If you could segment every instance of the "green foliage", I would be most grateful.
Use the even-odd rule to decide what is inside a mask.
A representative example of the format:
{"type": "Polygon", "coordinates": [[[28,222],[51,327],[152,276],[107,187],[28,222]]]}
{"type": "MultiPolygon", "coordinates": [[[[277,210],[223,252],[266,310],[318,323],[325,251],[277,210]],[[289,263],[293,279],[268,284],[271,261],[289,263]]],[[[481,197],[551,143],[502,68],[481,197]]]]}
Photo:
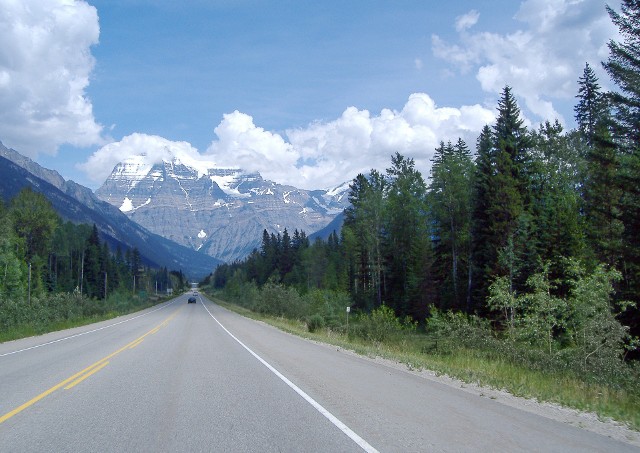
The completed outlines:
{"type": "Polygon", "coordinates": [[[308,331],[312,333],[317,331],[325,327],[325,321],[323,317],[318,314],[314,314],[310,316],[309,317],[307,321],[308,331]]]}
{"type": "Polygon", "coordinates": [[[281,284],[268,281],[261,289],[255,305],[255,310],[260,313],[269,314],[274,316],[283,317],[291,319],[302,319],[307,313],[307,307],[295,288],[285,286],[281,284]]]}
{"type": "Polygon", "coordinates": [[[167,269],[154,270],[143,267],[138,250],[127,250],[125,257],[120,250],[113,255],[106,242],[102,241],[96,226],[63,223],[43,195],[26,188],[12,200],[9,209],[0,204],[0,330],[3,340],[21,335],[41,333],[59,326],[64,327],[91,319],[108,317],[113,313],[124,313],[148,304],[146,294],[154,293],[157,282],[161,293],[166,293],[168,288],[183,289],[186,282],[181,272],[176,276],[168,274],[167,269]]]}
{"type": "Polygon", "coordinates": [[[40,334],[59,328],[91,322],[146,308],[152,304],[149,300],[134,297],[128,292],[120,292],[112,294],[107,300],[88,299],[77,292],[73,293],[61,292],[59,293],[46,293],[32,297],[29,304],[26,299],[0,297],[0,341],[11,340],[22,336],[40,334]]]}
{"type": "MultiPolygon", "coordinates": [[[[601,265],[596,267],[592,272],[587,272],[580,263],[573,262],[570,268],[573,272],[566,324],[568,334],[575,346],[575,355],[580,361],[585,371],[595,376],[609,376],[616,373],[624,358],[624,352],[637,346],[637,340],[630,336],[628,327],[622,325],[617,318],[618,312],[612,303],[613,283],[620,280],[621,274],[616,270],[608,269],[601,265]]],[[[629,303],[619,304],[621,309],[628,307],[629,303]]]]}
{"type": "Polygon", "coordinates": [[[542,271],[529,277],[527,281],[528,291],[517,295],[510,287],[506,278],[498,276],[490,288],[489,306],[501,314],[500,320],[507,325],[507,342],[501,348],[507,347],[506,355],[512,355],[517,350],[521,360],[528,360],[529,366],[565,370],[570,370],[586,379],[604,383],[609,379],[620,380],[630,375],[630,369],[624,361],[625,352],[637,348],[637,340],[629,334],[629,328],[621,324],[617,317],[620,311],[630,304],[622,304],[617,310],[612,301],[613,283],[620,279],[620,274],[601,265],[589,272],[576,260],[568,260],[567,267],[571,276],[569,293],[564,298],[554,295],[556,288],[549,280],[549,265],[545,265],[542,271]]]}
{"type": "Polygon", "coordinates": [[[319,316],[323,319],[323,324],[331,328],[337,328],[342,326],[346,320],[346,308],[352,304],[348,294],[342,291],[321,290],[317,289],[311,291],[304,296],[304,301],[308,309],[311,316],[319,316]]]}
{"type": "Polygon", "coordinates": [[[11,202],[10,214],[12,218],[13,227],[16,235],[24,241],[24,257],[28,263],[36,257],[45,257],[49,251],[53,234],[59,222],[59,218],[53,209],[49,201],[41,194],[26,188],[21,191],[11,202]]]}
{"type": "Polygon", "coordinates": [[[579,88],[577,97],[579,100],[574,109],[576,122],[580,131],[584,136],[588,145],[593,146],[597,128],[608,116],[607,109],[607,99],[601,91],[597,76],[588,63],[586,63],[583,74],[578,81],[579,88]]]}
{"type": "Polygon", "coordinates": [[[426,325],[426,330],[427,334],[436,340],[432,350],[441,354],[447,354],[462,348],[485,348],[489,346],[493,338],[489,321],[474,315],[468,315],[462,312],[446,311],[442,311],[432,306],[426,325]]]}
{"type": "Polygon", "coordinates": [[[384,304],[367,315],[363,314],[357,319],[350,333],[365,340],[378,343],[396,339],[407,332],[415,332],[417,325],[409,318],[401,320],[395,315],[394,310],[384,304]]]}
{"type": "Polygon", "coordinates": [[[475,169],[470,152],[465,142],[459,139],[455,146],[450,142],[446,145],[442,142],[436,150],[432,165],[429,203],[433,222],[432,235],[436,238],[434,274],[438,280],[440,306],[459,310],[469,308],[468,279],[471,262],[471,219],[474,173],[475,169]]]}

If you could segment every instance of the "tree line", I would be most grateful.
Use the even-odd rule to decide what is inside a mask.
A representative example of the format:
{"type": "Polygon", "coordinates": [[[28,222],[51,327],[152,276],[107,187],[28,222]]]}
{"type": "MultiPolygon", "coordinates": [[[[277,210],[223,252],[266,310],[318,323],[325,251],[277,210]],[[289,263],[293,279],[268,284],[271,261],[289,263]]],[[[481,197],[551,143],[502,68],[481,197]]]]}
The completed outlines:
{"type": "Polygon", "coordinates": [[[64,312],[71,312],[70,317],[79,317],[119,310],[114,304],[125,310],[132,306],[133,295],[138,302],[143,302],[156,291],[166,293],[169,288],[181,289],[187,286],[186,278],[181,271],[168,271],[166,267],[158,269],[152,269],[145,265],[137,248],[127,249],[123,252],[119,246],[113,251],[107,242],[101,239],[96,225],[76,224],[62,221],[45,196],[26,187],[14,197],[6,206],[0,201],[0,325],[7,328],[36,323],[44,329],[50,319],[63,320],[67,317],[64,312]]]}
{"type": "Polygon", "coordinates": [[[616,335],[630,347],[629,326],[635,335],[640,334],[640,313],[636,305],[640,298],[640,60],[640,6],[625,0],[619,13],[607,7],[610,17],[620,30],[622,42],[609,42],[610,57],[603,66],[619,90],[604,93],[592,68],[587,64],[578,79],[575,110],[577,129],[565,131],[558,121],[546,121],[534,130],[526,127],[512,89],[507,85],[501,93],[495,123],[484,127],[472,149],[463,139],[440,143],[435,152],[428,181],[416,169],[414,160],[398,153],[391,157],[391,165],[383,173],[373,168],[368,175],[359,174],[352,182],[342,231],[326,240],[310,243],[303,232],[264,234],[260,250],[256,250],[244,261],[218,267],[209,280],[220,289],[231,283],[254,282],[259,287],[271,281],[293,287],[303,294],[316,288],[346,292],[354,308],[369,313],[383,305],[392,309],[399,318],[409,316],[421,322],[436,313],[451,310],[491,320],[497,330],[507,330],[529,320],[528,326],[537,325],[539,336],[564,341],[576,332],[568,326],[581,316],[574,303],[581,289],[588,286],[606,302],[604,310],[593,305],[589,310],[624,326],[616,335]]]}

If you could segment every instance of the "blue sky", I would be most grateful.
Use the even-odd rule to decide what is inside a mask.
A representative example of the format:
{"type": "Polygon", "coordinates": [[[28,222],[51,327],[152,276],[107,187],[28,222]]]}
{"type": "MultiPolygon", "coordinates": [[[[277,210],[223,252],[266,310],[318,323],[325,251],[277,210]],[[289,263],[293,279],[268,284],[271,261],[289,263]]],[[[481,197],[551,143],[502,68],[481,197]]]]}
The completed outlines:
{"type": "Polygon", "coordinates": [[[427,177],[429,161],[438,142],[463,138],[473,147],[479,128],[492,120],[498,95],[506,83],[512,86],[528,123],[535,127],[541,120],[558,118],[572,128],[577,81],[587,61],[598,71],[603,87],[609,83],[599,64],[607,57],[606,41],[617,36],[600,0],[459,1],[455,2],[405,1],[283,1],[233,0],[176,2],[165,0],[102,0],[83,2],[64,0],[0,1],[0,107],[0,141],[65,176],[92,188],[98,187],[117,162],[132,154],[145,153],[150,160],[179,155],[261,172],[267,178],[308,188],[328,187],[353,178],[359,172],[387,167],[395,150],[414,158],[427,177]]]}

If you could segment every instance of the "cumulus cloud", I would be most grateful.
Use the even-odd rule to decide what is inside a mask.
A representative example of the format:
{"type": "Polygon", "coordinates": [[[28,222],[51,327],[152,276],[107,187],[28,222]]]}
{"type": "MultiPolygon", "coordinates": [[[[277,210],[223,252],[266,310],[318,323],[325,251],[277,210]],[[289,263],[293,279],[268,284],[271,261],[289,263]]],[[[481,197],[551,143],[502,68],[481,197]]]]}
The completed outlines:
{"type": "Polygon", "coordinates": [[[80,146],[102,143],[101,134],[102,128],[94,119],[92,105],[85,92],[94,63],[90,50],[91,46],[98,43],[99,29],[97,12],[95,8],[82,1],[56,0],[28,0],[22,1],[0,0],[0,108],[0,139],[5,144],[33,157],[40,152],[54,154],[60,144],[67,143],[80,146]]]}
{"type": "Polygon", "coordinates": [[[477,10],[472,10],[467,13],[461,16],[457,16],[455,25],[456,31],[461,32],[470,28],[478,22],[479,18],[479,14],[477,10]]]}
{"type": "Polygon", "coordinates": [[[397,152],[414,159],[419,170],[428,177],[434,150],[441,141],[455,141],[459,136],[468,142],[472,150],[479,131],[484,125],[494,121],[494,112],[477,105],[456,108],[438,107],[430,96],[424,93],[416,93],[411,95],[401,111],[385,109],[374,117],[366,110],[359,110],[354,107],[347,108],[339,118],[329,122],[312,124],[306,128],[286,131],[290,142],[302,158],[297,174],[300,187],[312,187],[320,181],[339,183],[352,178],[359,173],[366,173],[372,168],[383,170],[390,166],[390,156],[397,152]]]}
{"type": "Polygon", "coordinates": [[[252,116],[236,111],[232,113],[223,115],[223,121],[213,130],[219,139],[213,141],[205,153],[213,157],[218,164],[222,166],[239,167],[249,171],[259,171],[264,175],[279,175],[288,171],[296,164],[298,156],[293,147],[278,134],[267,131],[260,127],[255,126],[252,116]]]}
{"type": "MultiPolygon", "coordinates": [[[[608,40],[617,36],[617,30],[610,20],[602,4],[588,0],[528,0],[522,2],[515,18],[522,23],[521,29],[505,34],[482,32],[471,33],[467,31],[468,27],[475,24],[478,16],[460,16],[454,25],[459,33],[457,43],[449,43],[436,35],[432,36],[432,50],[435,55],[458,67],[463,72],[474,70],[478,81],[484,91],[495,94],[499,93],[505,85],[510,85],[523,101],[527,109],[541,120],[557,118],[564,122],[553,101],[573,99],[577,91],[577,78],[581,76],[586,61],[599,72],[600,61],[606,60],[608,53],[606,45],[608,40]]],[[[600,72],[601,80],[606,78],[604,73],[600,72]]]]}
{"type": "Polygon", "coordinates": [[[116,142],[110,143],[102,147],[90,156],[86,162],[79,164],[78,168],[86,173],[87,177],[98,183],[104,182],[118,163],[124,161],[133,156],[142,156],[141,164],[151,165],[164,161],[170,161],[176,158],[187,165],[197,168],[215,165],[215,162],[209,162],[199,154],[198,150],[186,142],[169,140],[159,136],[138,133],[134,133],[116,142]]]}
{"type": "Polygon", "coordinates": [[[494,121],[494,112],[479,105],[453,107],[438,107],[430,96],[423,92],[411,95],[401,111],[384,109],[377,115],[352,107],[347,108],[338,119],[325,122],[315,122],[304,128],[287,130],[285,137],[255,125],[251,116],[237,111],[225,115],[214,131],[217,137],[203,154],[185,142],[173,142],[161,137],[142,134],[133,134],[103,147],[91,156],[80,168],[97,182],[103,182],[117,163],[135,155],[144,155],[144,161],[147,165],[177,157],[186,164],[199,168],[215,166],[219,168],[241,168],[247,171],[258,171],[267,179],[308,189],[328,188],[352,179],[359,173],[366,173],[373,168],[383,171],[390,166],[390,157],[397,152],[414,159],[419,170],[428,178],[434,149],[443,141],[456,141],[459,137],[465,139],[472,150],[481,127],[494,121]]]}

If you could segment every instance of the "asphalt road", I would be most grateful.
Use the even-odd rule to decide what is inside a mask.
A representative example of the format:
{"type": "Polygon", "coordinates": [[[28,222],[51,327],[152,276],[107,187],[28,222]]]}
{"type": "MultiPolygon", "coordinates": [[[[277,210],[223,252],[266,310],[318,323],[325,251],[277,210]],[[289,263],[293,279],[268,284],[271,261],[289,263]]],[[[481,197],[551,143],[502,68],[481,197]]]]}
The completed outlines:
{"type": "Polygon", "coordinates": [[[186,304],[187,295],[137,314],[81,328],[0,344],[0,452],[165,451],[337,452],[362,451],[400,452],[419,451],[505,451],[612,452],[639,451],[634,446],[524,411],[419,376],[283,333],[269,326],[236,315],[200,297],[197,304],[186,304]]]}

